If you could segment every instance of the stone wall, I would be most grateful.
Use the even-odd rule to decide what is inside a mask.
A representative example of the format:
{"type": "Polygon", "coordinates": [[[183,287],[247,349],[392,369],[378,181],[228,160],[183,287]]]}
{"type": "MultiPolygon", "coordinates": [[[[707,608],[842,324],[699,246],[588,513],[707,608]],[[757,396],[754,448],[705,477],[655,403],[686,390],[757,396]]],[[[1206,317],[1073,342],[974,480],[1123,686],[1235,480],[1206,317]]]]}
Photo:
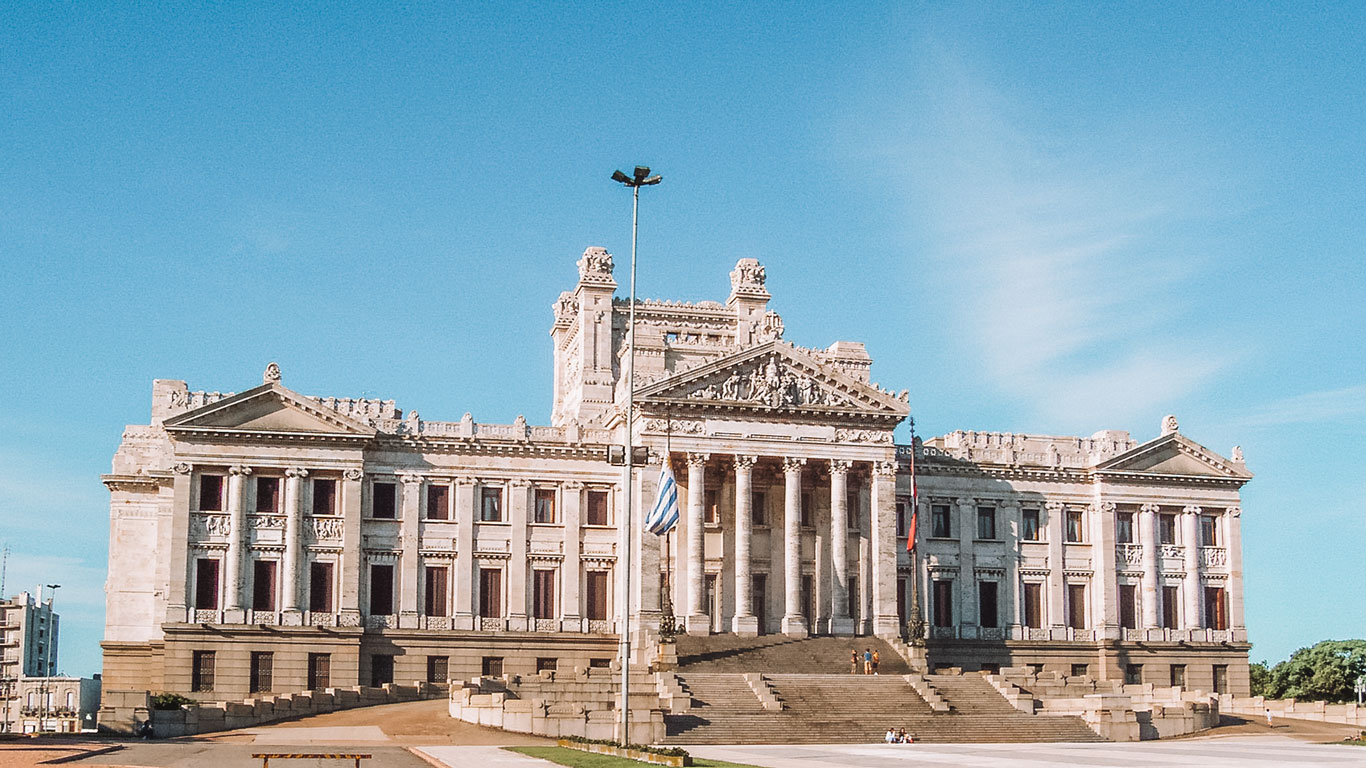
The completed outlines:
{"type": "Polygon", "coordinates": [[[1361,706],[1353,702],[1342,704],[1330,704],[1320,701],[1305,702],[1294,699],[1279,700],[1262,697],[1238,697],[1224,695],[1219,697],[1221,711],[1255,719],[1263,719],[1268,708],[1274,718],[1287,718],[1336,723],[1366,727],[1366,706],[1361,706]]]}
{"type": "MultiPolygon", "coordinates": [[[[452,717],[469,723],[555,738],[578,736],[591,739],[616,739],[618,687],[612,670],[579,667],[571,675],[547,671],[528,678],[512,675],[499,678],[476,678],[469,685],[451,688],[449,712],[452,717]]],[[[665,711],[660,705],[658,675],[632,672],[629,742],[640,744],[658,744],[666,738],[665,711]]]]}

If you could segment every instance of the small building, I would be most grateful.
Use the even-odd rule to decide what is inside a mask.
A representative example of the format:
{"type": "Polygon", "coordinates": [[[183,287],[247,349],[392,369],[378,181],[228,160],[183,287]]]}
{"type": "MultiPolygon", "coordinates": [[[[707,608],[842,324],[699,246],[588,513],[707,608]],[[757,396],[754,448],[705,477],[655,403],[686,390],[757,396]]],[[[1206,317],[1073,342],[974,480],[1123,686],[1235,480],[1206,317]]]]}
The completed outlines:
{"type": "Polygon", "coordinates": [[[99,708],[101,685],[100,674],[90,678],[61,676],[21,678],[14,687],[15,694],[7,709],[0,711],[4,715],[7,732],[24,733],[48,732],[71,733],[94,729],[99,708]]]}

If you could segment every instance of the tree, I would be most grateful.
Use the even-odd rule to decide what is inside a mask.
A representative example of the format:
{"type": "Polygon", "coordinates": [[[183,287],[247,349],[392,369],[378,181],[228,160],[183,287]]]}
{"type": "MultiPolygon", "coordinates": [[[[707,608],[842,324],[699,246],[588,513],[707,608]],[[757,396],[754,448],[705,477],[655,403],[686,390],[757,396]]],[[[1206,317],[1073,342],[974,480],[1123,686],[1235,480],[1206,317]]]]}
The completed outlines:
{"type": "MultiPolygon", "coordinates": [[[[1278,663],[1270,669],[1264,682],[1262,694],[1270,697],[1333,702],[1344,702],[1355,698],[1354,683],[1357,678],[1366,674],[1366,640],[1321,641],[1310,648],[1302,648],[1294,652],[1288,660],[1278,663]]],[[[1253,693],[1257,693],[1257,671],[1252,671],[1253,693]]]]}
{"type": "Polygon", "coordinates": [[[1251,663],[1249,670],[1250,674],[1250,688],[1252,696],[1274,697],[1271,687],[1271,673],[1266,661],[1251,663]]]}

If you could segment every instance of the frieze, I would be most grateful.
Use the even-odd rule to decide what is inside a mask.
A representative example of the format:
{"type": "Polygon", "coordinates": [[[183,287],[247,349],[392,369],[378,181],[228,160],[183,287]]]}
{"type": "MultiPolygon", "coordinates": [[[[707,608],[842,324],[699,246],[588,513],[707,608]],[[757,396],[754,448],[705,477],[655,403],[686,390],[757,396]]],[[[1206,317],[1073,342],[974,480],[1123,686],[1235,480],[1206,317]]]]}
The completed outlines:
{"type": "Polygon", "coordinates": [[[651,418],[645,420],[642,429],[645,432],[666,434],[671,433],[684,435],[689,434],[703,434],[705,430],[704,422],[688,420],[651,418]]]}
{"type": "Polygon", "coordinates": [[[1125,543],[1116,545],[1116,558],[1119,563],[1129,565],[1138,565],[1142,563],[1144,547],[1140,544],[1125,543]]]}
{"type": "Polygon", "coordinates": [[[255,530],[274,529],[284,530],[286,523],[285,515],[257,514],[248,515],[248,527],[255,530]]]}
{"type": "Polygon", "coordinates": [[[215,536],[226,537],[231,535],[232,529],[230,516],[226,514],[201,514],[191,516],[191,533],[193,537],[198,538],[209,536],[215,536]]]}
{"type": "Polygon", "coordinates": [[[1200,552],[1200,563],[1202,567],[1211,568],[1224,568],[1228,566],[1227,549],[1222,547],[1201,547],[1200,552]]]}
{"type": "Polygon", "coordinates": [[[311,517],[310,522],[311,533],[314,540],[342,539],[344,528],[343,520],[339,518],[319,517],[311,517]]]}
{"type": "Polygon", "coordinates": [[[890,444],[894,441],[892,432],[876,430],[859,430],[837,429],[835,433],[836,442],[861,443],[890,444]]]}
{"type": "Polygon", "coordinates": [[[1161,545],[1161,557],[1166,558],[1184,559],[1185,554],[1185,547],[1181,545],[1167,544],[1161,545]]]}
{"type": "Polygon", "coordinates": [[[695,389],[685,396],[691,399],[732,402],[763,405],[774,408],[818,405],[845,406],[853,404],[848,398],[821,384],[805,373],[799,371],[775,355],[732,367],[726,378],[695,389]]]}

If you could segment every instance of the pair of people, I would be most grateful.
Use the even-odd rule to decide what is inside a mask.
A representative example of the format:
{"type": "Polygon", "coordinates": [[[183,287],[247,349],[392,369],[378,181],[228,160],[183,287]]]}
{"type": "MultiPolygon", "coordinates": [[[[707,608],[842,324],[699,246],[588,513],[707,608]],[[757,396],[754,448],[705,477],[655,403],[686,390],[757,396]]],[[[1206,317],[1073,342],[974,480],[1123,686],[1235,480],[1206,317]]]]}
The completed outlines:
{"type": "Polygon", "coordinates": [[[886,732],[884,739],[885,743],[895,743],[899,744],[906,743],[913,743],[913,739],[908,735],[905,729],[899,729],[889,728],[886,732]]]}
{"type": "MultiPolygon", "coordinates": [[[[880,659],[878,651],[870,649],[865,649],[862,658],[862,673],[874,675],[878,674],[878,667],[880,659]]],[[[851,652],[851,674],[858,674],[860,670],[860,656],[856,649],[851,652]]]]}

